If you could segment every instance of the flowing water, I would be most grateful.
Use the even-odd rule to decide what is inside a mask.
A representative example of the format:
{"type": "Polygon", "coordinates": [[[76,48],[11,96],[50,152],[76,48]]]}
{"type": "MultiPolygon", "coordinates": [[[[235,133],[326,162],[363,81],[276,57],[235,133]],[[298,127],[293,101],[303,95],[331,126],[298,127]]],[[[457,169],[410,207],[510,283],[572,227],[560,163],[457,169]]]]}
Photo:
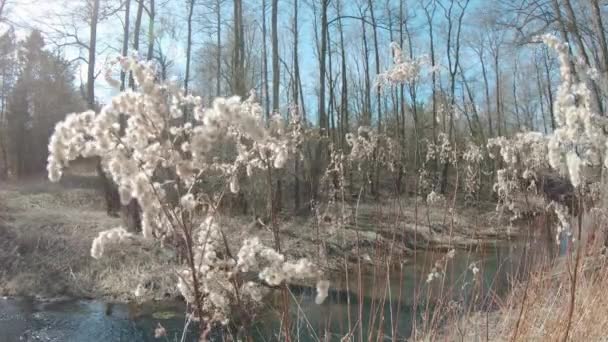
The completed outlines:
{"type": "MultiPolygon", "coordinates": [[[[436,305],[432,298],[439,293],[449,293],[449,297],[458,303],[467,303],[473,287],[483,295],[490,287],[494,296],[504,294],[508,289],[509,279],[516,274],[524,254],[522,244],[513,243],[480,253],[457,251],[440,277],[427,284],[426,280],[434,263],[443,259],[445,254],[431,253],[417,253],[416,262],[390,268],[390,273],[380,269],[366,269],[360,279],[355,271],[350,273],[348,279],[334,279],[328,299],[321,306],[314,303],[315,289],[292,287],[291,320],[295,334],[299,334],[301,340],[318,341],[321,333],[328,331],[335,340],[351,331],[350,327],[355,327],[354,332],[365,334],[369,326],[379,327],[383,315],[385,335],[403,338],[410,335],[415,314],[419,320],[426,306],[436,305]],[[470,266],[474,263],[480,271],[475,277],[470,266]]],[[[67,300],[51,302],[44,302],[23,298],[0,298],[0,341],[174,341],[181,341],[185,323],[185,304],[176,302],[146,303],[141,305],[127,304],[115,304],[92,300],[67,300]],[[167,339],[154,339],[154,329],[159,322],[167,331],[167,339]]],[[[257,341],[275,341],[279,327],[279,299],[269,299],[267,307],[257,318],[253,328],[257,341]]],[[[196,341],[195,332],[189,332],[183,337],[183,341],[196,341]]]]}

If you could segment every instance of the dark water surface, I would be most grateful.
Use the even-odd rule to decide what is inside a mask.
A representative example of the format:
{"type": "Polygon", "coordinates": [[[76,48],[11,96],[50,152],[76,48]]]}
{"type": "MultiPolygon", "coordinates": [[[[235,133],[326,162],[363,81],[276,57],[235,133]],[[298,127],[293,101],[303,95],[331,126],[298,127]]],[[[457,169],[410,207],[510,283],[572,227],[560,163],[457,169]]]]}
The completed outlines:
{"type": "MultiPolygon", "coordinates": [[[[366,269],[360,279],[352,271],[348,281],[335,279],[331,285],[341,290],[332,289],[325,303],[319,306],[314,303],[315,289],[292,287],[291,319],[294,331],[302,341],[316,341],[323,338],[319,335],[328,330],[336,341],[350,331],[349,327],[357,326],[360,322],[365,332],[375,316],[375,330],[381,325],[379,317],[384,313],[384,331],[390,340],[393,331],[397,331],[397,338],[401,339],[411,334],[414,311],[419,319],[427,303],[426,299],[431,292],[431,298],[441,291],[457,302],[466,303],[471,293],[469,289],[476,288],[483,295],[489,287],[498,295],[505,293],[508,289],[509,280],[520,266],[524,249],[520,243],[499,246],[483,253],[470,253],[458,250],[443,274],[443,279],[435,279],[430,285],[426,283],[427,276],[433,264],[442,258],[444,254],[430,253],[417,253],[416,263],[392,268],[387,274],[386,270],[366,269]],[[475,278],[469,266],[474,262],[481,271],[475,278]],[[358,320],[361,311],[363,320],[358,320]]],[[[0,342],[29,341],[181,341],[183,328],[185,324],[185,304],[172,302],[160,303],[148,303],[141,305],[107,303],[93,300],[66,300],[47,303],[25,298],[0,298],[0,342]],[[154,329],[160,322],[168,332],[168,338],[154,339],[154,329]]],[[[253,333],[258,341],[274,341],[279,327],[279,299],[271,299],[255,324],[253,333]]],[[[184,341],[196,341],[195,333],[191,332],[185,336],[184,341]]]]}

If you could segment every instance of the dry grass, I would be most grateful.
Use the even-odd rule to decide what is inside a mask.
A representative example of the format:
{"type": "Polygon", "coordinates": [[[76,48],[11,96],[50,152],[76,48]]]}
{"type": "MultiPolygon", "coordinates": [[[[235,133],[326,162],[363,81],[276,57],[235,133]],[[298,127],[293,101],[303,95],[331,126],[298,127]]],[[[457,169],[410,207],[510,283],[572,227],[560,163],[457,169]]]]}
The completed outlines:
{"type": "Polygon", "coordinates": [[[526,272],[523,279],[515,284],[507,298],[501,302],[498,310],[491,312],[474,312],[468,315],[454,317],[437,335],[429,340],[454,341],[607,341],[608,321],[608,260],[603,249],[595,242],[582,247],[579,262],[578,273],[575,277],[578,250],[573,251],[549,264],[545,263],[532,266],[533,271],[526,272]]]}
{"type": "Polygon", "coordinates": [[[149,289],[147,297],[160,297],[174,294],[172,279],[161,279],[150,275],[166,273],[166,269],[174,267],[172,256],[163,254],[160,249],[151,244],[138,241],[142,248],[130,249],[117,247],[101,260],[96,260],[90,257],[91,242],[100,231],[119,225],[118,219],[107,216],[101,199],[103,195],[93,186],[96,179],[80,175],[69,175],[62,184],[52,184],[41,178],[31,179],[17,183],[5,183],[0,186],[0,269],[0,292],[4,295],[19,295],[49,297],[63,296],[105,298],[124,300],[133,298],[133,292],[141,282],[149,289]]]}

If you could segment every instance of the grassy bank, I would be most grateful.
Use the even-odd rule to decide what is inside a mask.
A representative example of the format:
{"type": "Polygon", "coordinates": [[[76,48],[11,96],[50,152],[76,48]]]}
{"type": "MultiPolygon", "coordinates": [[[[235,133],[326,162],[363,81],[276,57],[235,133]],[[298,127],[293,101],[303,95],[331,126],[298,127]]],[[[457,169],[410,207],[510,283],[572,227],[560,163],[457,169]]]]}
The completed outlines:
{"type": "Polygon", "coordinates": [[[103,206],[103,195],[99,192],[95,179],[74,174],[60,184],[52,184],[41,177],[0,185],[0,272],[0,292],[4,295],[17,295],[51,297],[59,296],[105,298],[123,301],[133,298],[135,290],[139,284],[155,284],[154,297],[174,292],[167,280],[149,279],[159,268],[170,267],[171,261],[163,256],[159,249],[150,244],[137,249],[122,250],[118,248],[110,253],[108,258],[97,260],[90,257],[91,242],[98,232],[120,224],[119,219],[107,216],[103,206]]]}
{"type": "MultiPolygon", "coordinates": [[[[91,242],[100,231],[120,225],[120,219],[111,217],[106,214],[97,178],[89,172],[75,169],[58,184],[50,183],[43,176],[0,184],[0,265],[0,292],[4,295],[21,295],[51,297],[60,296],[107,298],[124,301],[134,298],[134,290],[140,286],[151,299],[175,295],[173,279],[163,279],[154,275],[166,274],[166,268],[175,268],[176,262],[174,255],[150,241],[136,240],[141,248],[115,248],[98,261],[90,257],[91,242]]],[[[316,260],[323,260],[320,266],[331,272],[343,272],[345,267],[355,268],[359,262],[370,264],[385,257],[379,254],[391,250],[394,262],[407,263],[416,249],[430,249],[445,251],[453,247],[476,248],[510,237],[507,229],[491,228],[497,218],[489,211],[482,215],[477,209],[463,209],[461,214],[445,216],[442,206],[429,207],[412,199],[387,201],[381,205],[360,204],[348,219],[339,221],[329,211],[322,216],[314,218],[282,218],[281,233],[286,253],[292,258],[307,257],[316,260]]],[[[252,223],[246,218],[225,218],[223,224],[231,244],[237,245],[245,237],[254,233],[270,244],[273,234],[263,226],[252,223]]]]}

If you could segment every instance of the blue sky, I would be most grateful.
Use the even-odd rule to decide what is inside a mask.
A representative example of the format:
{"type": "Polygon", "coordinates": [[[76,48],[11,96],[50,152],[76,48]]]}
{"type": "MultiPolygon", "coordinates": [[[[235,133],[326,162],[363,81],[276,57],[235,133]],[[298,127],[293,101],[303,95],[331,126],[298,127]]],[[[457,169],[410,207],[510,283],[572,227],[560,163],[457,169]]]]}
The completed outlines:
{"type": "MultiPolygon", "coordinates": [[[[300,50],[301,74],[303,79],[307,110],[312,120],[317,107],[318,61],[314,44],[314,15],[308,1],[300,0],[300,50]]],[[[39,26],[46,31],[50,25],[58,26],[62,20],[58,19],[56,14],[61,14],[63,10],[81,0],[50,0],[46,2],[40,2],[33,0],[19,0],[21,4],[10,8],[9,16],[13,21],[26,26],[39,26]]],[[[163,39],[162,46],[176,62],[172,72],[178,79],[185,71],[185,56],[186,10],[185,1],[174,0],[169,6],[160,12],[160,16],[170,16],[178,23],[176,37],[163,39]]],[[[97,67],[102,68],[106,60],[118,54],[122,37],[122,12],[116,16],[102,22],[99,27],[99,38],[100,42],[97,67]]],[[[358,63],[360,69],[362,60],[361,21],[345,18],[344,22],[348,53],[348,68],[354,72],[358,63]]],[[[289,63],[292,59],[291,48],[291,26],[293,3],[289,0],[279,1],[279,42],[282,58],[289,63]]],[[[422,11],[408,13],[413,16],[408,25],[414,36],[412,46],[415,56],[428,54],[428,37],[426,21],[422,11]]],[[[479,0],[472,0],[466,14],[463,40],[470,39],[469,33],[480,30],[475,27],[480,8],[489,3],[479,0]]],[[[443,12],[439,7],[436,14],[436,25],[435,29],[437,56],[443,57],[437,62],[445,66],[444,28],[442,30],[443,12]]],[[[381,70],[386,69],[390,63],[389,38],[385,31],[380,30],[379,45],[381,70]]],[[[478,64],[471,51],[464,48],[462,52],[462,65],[473,78],[473,86],[475,87],[478,64]]],[[[256,22],[259,28],[261,1],[249,1],[245,0],[245,17],[256,22]]],[[[205,29],[205,21],[196,24],[194,40],[198,42],[215,41],[215,33],[205,29]]],[[[362,0],[349,1],[345,0],[342,11],[344,15],[359,16],[358,3],[367,4],[362,0]]],[[[103,100],[109,98],[112,92],[101,78],[96,84],[97,95],[103,100]]],[[[64,56],[68,59],[73,59],[87,52],[72,48],[63,49],[64,56]]],[[[368,33],[372,82],[375,75],[375,67],[373,63],[373,43],[370,29],[368,33]]],[[[88,40],[88,28],[81,22],[75,32],[84,41],[88,40]]],[[[376,17],[385,17],[386,9],[383,2],[376,2],[376,17]]],[[[231,1],[224,3],[223,16],[229,21],[232,14],[231,1]]],[[[86,63],[81,63],[79,67],[80,75],[77,79],[86,79],[86,63]]],[[[333,54],[335,71],[339,69],[339,53],[333,54]]],[[[335,25],[331,32],[336,49],[338,36],[335,25]]],[[[335,17],[335,7],[331,6],[329,12],[329,21],[335,17]]],[[[270,32],[270,7],[268,3],[267,21],[268,32],[270,32]]],[[[209,26],[213,26],[215,18],[210,16],[209,26]]],[[[196,54],[200,43],[192,51],[196,54]]],[[[143,27],[147,27],[145,15],[143,27]]],[[[289,103],[282,103],[284,109],[289,103]]],[[[162,24],[157,24],[157,29],[161,28],[162,24]]],[[[22,34],[27,29],[19,29],[22,34]]]]}

